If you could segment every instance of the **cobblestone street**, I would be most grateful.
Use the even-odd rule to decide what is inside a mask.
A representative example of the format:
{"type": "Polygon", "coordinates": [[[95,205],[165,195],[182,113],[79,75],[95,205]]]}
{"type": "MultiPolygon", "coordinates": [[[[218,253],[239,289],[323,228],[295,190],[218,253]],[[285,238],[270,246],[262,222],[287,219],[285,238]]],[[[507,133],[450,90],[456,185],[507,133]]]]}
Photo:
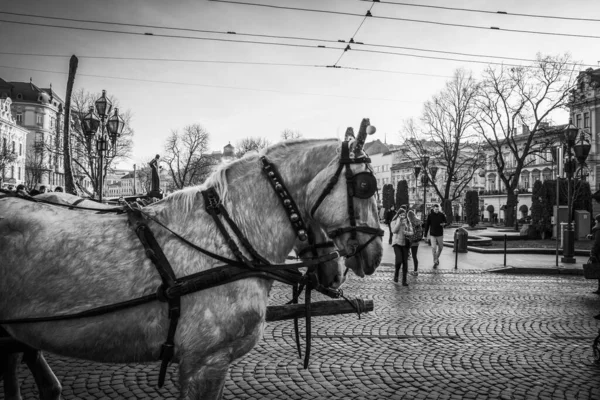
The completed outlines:
{"type": "MultiPolygon", "coordinates": [[[[594,366],[591,345],[600,324],[591,317],[600,311],[600,296],[591,293],[596,287],[596,281],[589,281],[580,276],[497,275],[476,270],[424,270],[416,277],[411,276],[409,288],[392,283],[392,267],[382,265],[374,275],[363,280],[354,277],[345,285],[346,295],[374,300],[375,310],[359,319],[355,314],[313,318],[313,346],[309,370],[304,370],[295,350],[292,321],[269,323],[263,339],[255,349],[232,365],[225,387],[224,399],[384,399],[600,399],[600,366],[594,366]]],[[[103,399],[178,398],[177,367],[170,368],[165,387],[159,391],[153,389],[158,371],[158,363],[149,365],[124,365],[98,364],[47,355],[47,359],[62,383],[64,399],[103,399]]],[[[24,399],[36,399],[36,390],[30,373],[22,367],[21,376],[24,399]]],[[[282,304],[288,300],[287,288],[277,284],[273,290],[271,304],[282,304]]]]}

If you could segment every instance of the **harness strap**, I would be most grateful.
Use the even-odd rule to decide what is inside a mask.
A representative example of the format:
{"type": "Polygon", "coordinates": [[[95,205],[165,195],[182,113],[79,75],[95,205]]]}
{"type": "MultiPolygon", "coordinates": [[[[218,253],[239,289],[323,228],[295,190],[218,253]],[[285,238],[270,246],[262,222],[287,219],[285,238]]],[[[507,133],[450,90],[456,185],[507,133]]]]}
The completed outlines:
{"type": "Polygon", "coordinates": [[[254,267],[249,259],[245,257],[227,230],[225,226],[219,217],[221,209],[219,205],[220,200],[214,188],[210,188],[201,192],[205,203],[205,209],[213,219],[217,227],[226,241],[227,245],[233,253],[237,260],[241,262],[249,268],[253,269],[254,267]]]}
{"type": "Polygon", "coordinates": [[[364,233],[371,234],[378,236],[384,236],[384,231],[380,229],[376,228],[369,227],[363,226],[358,226],[356,227],[347,227],[339,228],[326,233],[328,236],[333,238],[345,233],[355,231],[364,233]]]}
{"type": "MultiPolygon", "coordinates": [[[[160,276],[163,283],[159,289],[158,298],[162,301],[166,301],[160,293],[171,289],[176,283],[176,278],[173,270],[152,232],[147,225],[139,211],[131,207],[127,215],[133,227],[145,250],[147,256],[155,266],[160,276]]],[[[180,296],[166,298],[168,305],[169,328],[166,340],[161,347],[160,357],[161,363],[158,380],[158,387],[161,388],[164,384],[166,373],[166,369],[174,354],[174,339],[181,308],[180,296]]]]}
{"type": "MultiPolygon", "coordinates": [[[[219,255],[199,247],[168,227],[163,223],[152,216],[146,213],[142,210],[139,210],[145,217],[151,220],[169,232],[179,240],[194,249],[212,258],[232,266],[242,267],[246,264],[219,255]]],[[[284,267],[290,269],[295,269],[312,265],[316,265],[324,261],[328,261],[340,257],[346,256],[345,250],[340,250],[323,256],[321,256],[315,260],[305,260],[299,263],[281,264],[273,264],[268,266],[273,267],[284,267]]]]}
{"type": "MultiPolygon", "coordinates": [[[[340,163],[335,173],[332,177],[312,208],[310,212],[311,216],[314,216],[314,214],[320,205],[333,189],[338,181],[340,174],[344,166],[340,163]]],[[[345,143],[347,142],[342,142],[345,143]]]]}

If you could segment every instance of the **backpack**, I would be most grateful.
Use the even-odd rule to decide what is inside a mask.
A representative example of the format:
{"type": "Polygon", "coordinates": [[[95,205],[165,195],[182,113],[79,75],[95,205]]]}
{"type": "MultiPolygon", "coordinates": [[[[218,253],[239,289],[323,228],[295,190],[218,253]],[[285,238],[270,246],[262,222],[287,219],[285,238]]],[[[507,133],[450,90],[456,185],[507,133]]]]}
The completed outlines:
{"type": "Polygon", "coordinates": [[[423,238],[423,229],[422,224],[417,224],[412,226],[413,228],[413,233],[409,235],[405,236],[411,243],[419,241],[423,238]]]}

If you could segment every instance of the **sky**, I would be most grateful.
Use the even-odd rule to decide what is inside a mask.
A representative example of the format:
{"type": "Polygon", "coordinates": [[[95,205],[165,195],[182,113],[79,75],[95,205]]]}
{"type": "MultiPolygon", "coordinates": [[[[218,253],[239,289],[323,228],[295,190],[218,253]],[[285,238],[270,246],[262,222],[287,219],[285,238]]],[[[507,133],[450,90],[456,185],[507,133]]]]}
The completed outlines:
{"type": "Polygon", "coordinates": [[[458,68],[465,68],[478,78],[489,62],[528,65],[528,61],[515,61],[508,58],[534,59],[537,53],[556,55],[569,52],[574,60],[598,69],[600,62],[600,1],[591,0],[487,0],[383,0],[377,3],[358,0],[237,0],[229,2],[201,0],[111,0],[99,1],[61,0],[45,1],[23,0],[0,2],[0,78],[9,81],[31,81],[40,87],[52,87],[64,100],[70,55],[78,55],[79,65],[74,88],[100,94],[103,88],[119,100],[121,110],[130,110],[133,115],[134,144],[132,158],[121,163],[120,168],[130,168],[134,163],[147,162],[156,154],[163,153],[166,136],[191,124],[200,124],[210,132],[210,150],[218,150],[251,135],[278,141],[284,129],[299,131],[305,137],[342,138],[348,125],[357,130],[362,118],[368,117],[377,130],[373,138],[399,144],[403,120],[420,117],[424,102],[440,91],[458,68]],[[439,7],[486,10],[494,13],[479,13],[444,9],[439,7]],[[366,45],[352,44],[350,50],[343,51],[351,38],[366,45]],[[553,33],[557,35],[505,31],[518,30],[553,33]],[[498,27],[502,30],[469,28],[464,26],[498,27]],[[518,16],[514,13],[538,15],[545,17],[518,16]],[[432,7],[414,7],[407,4],[427,5],[432,7]],[[275,6],[245,5],[241,2],[275,6]],[[331,11],[316,13],[305,9],[331,11]],[[369,9],[373,17],[363,17],[369,9]],[[449,52],[478,55],[456,55],[449,52]]]}

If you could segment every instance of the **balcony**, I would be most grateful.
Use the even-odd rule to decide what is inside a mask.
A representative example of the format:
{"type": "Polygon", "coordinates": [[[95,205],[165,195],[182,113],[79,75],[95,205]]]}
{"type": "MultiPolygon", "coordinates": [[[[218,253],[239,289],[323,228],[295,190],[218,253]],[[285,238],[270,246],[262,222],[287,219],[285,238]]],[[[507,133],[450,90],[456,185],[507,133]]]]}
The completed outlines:
{"type": "MultiPolygon", "coordinates": [[[[479,195],[482,196],[503,195],[507,195],[507,193],[506,189],[503,189],[499,190],[479,190],[479,195]]],[[[531,190],[528,188],[519,187],[518,190],[519,190],[519,194],[524,194],[531,193],[531,190]]]]}

